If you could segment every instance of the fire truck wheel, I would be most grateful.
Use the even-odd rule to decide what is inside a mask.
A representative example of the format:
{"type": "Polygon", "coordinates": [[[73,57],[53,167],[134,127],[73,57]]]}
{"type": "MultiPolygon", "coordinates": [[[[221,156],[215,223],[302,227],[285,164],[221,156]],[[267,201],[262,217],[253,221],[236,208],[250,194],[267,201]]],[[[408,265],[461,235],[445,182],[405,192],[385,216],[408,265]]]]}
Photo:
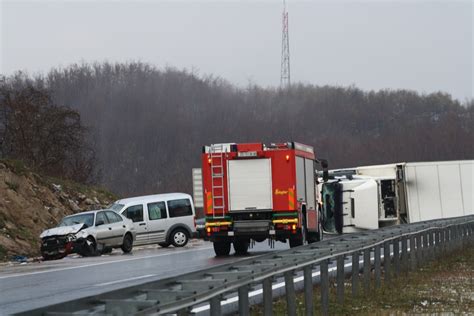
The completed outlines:
{"type": "Polygon", "coordinates": [[[249,245],[249,242],[245,240],[237,240],[233,242],[234,248],[235,251],[237,255],[242,255],[247,254],[248,249],[249,245]]]}
{"type": "Polygon", "coordinates": [[[215,251],[216,256],[228,256],[230,252],[231,247],[231,243],[230,242],[220,241],[216,241],[212,243],[215,251]]]}
{"type": "Polygon", "coordinates": [[[303,245],[303,240],[300,238],[290,238],[289,241],[290,248],[298,247],[299,246],[303,245]]]}

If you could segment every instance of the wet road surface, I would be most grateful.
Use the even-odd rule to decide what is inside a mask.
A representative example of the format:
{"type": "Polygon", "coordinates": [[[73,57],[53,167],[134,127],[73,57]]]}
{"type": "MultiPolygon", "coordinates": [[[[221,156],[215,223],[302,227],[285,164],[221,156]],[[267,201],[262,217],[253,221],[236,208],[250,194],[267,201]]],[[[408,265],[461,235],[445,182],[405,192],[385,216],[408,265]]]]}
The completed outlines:
{"type": "MultiPolygon", "coordinates": [[[[212,243],[194,240],[185,247],[181,248],[162,248],[158,246],[148,246],[134,249],[133,253],[125,255],[119,250],[114,250],[113,254],[96,257],[83,258],[79,256],[73,255],[60,260],[22,264],[0,264],[0,315],[6,315],[88,296],[95,295],[117,289],[174,276],[206,268],[217,265],[229,263],[264,254],[272,250],[266,242],[257,243],[254,248],[249,250],[249,256],[234,256],[231,251],[230,257],[220,258],[215,258],[212,243]]],[[[281,250],[290,248],[287,244],[276,242],[274,250],[281,250]]]]}

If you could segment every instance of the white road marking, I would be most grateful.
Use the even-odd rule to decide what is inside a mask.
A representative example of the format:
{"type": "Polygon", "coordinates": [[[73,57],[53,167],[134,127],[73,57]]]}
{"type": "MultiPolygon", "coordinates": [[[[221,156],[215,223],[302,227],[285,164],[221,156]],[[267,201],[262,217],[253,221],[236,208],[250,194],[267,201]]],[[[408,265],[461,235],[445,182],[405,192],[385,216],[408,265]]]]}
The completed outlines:
{"type": "Polygon", "coordinates": [[[150,277],[156,276],[156,274],[148,274],[150,275],[145,275],[131,278],[119,280],[108,282],[97,284],[93,285],[97,287],[101,286],[105,286],[120,283],[126,282],[134,280],[137,280],[150,277]]]}
{"type": "Polygon", "coordinates": [[[178,254],[189,252],[200,251],[206,249],[212,249],[212,247],[204,247],[202,248],[190,249],[186,250],[155,255],[151,256],[141,257],[137,257],[120,260],[109,261],[89,264],[78,266],[62,268],[58,268],[49,270],[39,271],[24,273],[20,273],[9,275],[4,276],[0,276],[0,279],[4,279],[16,277],[20,277],[39,274],[47,273],[77,269],[103,265],[117,263],[132,261],[159,257],[178,254]]]}

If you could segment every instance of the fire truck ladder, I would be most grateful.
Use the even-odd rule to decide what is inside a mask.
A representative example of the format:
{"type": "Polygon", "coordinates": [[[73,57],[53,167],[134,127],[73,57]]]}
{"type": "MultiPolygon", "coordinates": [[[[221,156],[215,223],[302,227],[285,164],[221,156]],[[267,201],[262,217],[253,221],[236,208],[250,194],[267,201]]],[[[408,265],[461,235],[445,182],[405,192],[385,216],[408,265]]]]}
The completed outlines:
{"type": "Polygon", "coordinates": [[[222,144],[218,144],[216,145],[211,145],[210,155],[211,157],[211,179],[212,193],[213,213],[213,217],[218,218],[223,218],[224,216],[225,203],[224,194],[224,148],[222,144]]]}

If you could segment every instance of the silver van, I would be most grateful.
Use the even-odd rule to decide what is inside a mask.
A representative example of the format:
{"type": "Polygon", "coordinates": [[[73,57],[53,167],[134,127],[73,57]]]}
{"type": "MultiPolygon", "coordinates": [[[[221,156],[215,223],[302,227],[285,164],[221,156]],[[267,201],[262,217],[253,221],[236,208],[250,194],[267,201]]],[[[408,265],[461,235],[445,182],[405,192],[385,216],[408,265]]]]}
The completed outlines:
{"type": "Polygon", "coordinates": [[[109,208],[132,220],[136,231],[136,239],[134,245],[141,245],[157,243],[163,247],[167,247],[172,244],[176,247],[182,247],[187,244],[191,236],[195,235],[196,231],[195,224],[195,211],[192,199],[190,195],[182,193],[171,193],[167,194],[161,194],[135,197],[118,200],[108,207],[109,208]]]}

